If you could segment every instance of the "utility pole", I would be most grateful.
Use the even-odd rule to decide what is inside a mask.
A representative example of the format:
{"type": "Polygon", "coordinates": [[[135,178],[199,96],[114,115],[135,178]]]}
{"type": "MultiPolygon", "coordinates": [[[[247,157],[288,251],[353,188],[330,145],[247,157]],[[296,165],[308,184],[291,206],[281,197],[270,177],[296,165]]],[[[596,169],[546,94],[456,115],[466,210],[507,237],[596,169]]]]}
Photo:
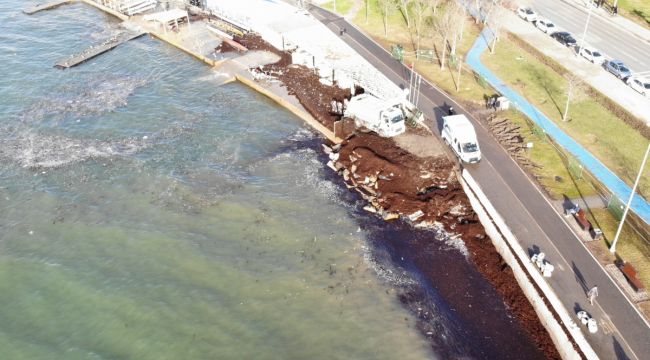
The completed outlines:
{"type": "Polygon", "coordinates": [[[616,248],[617,242],[621,232],[626,217],[630,207],[643,171],[650,152],[650,142],[646,151],[637,177],[634,184],[629,198],[626,207],[624,211],[618,228],[611,246],[610,250],[611,254],[616,252],[616,248]]]}
{"type": "Polygon", "coordinates": [[[585,26],[581,40],[580,44],[576,53],[576,56],[578,56],[581,50],[584,46],[584,44],[590,19],[592,11],[594,5],[590,3],[588,11],[588,14],[585,26]]]}

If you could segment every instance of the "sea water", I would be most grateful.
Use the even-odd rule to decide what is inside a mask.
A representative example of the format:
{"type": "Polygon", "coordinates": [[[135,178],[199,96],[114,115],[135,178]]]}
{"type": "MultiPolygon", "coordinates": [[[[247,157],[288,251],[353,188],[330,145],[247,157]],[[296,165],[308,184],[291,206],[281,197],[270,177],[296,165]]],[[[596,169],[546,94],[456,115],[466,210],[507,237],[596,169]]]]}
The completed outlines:
{"type": "Polygon", "coordinates": [[[482,345],[496,349],[513,339],[507,332],[486,341],[480,322],[463,312],[473,294],[485,297],[483,313],[518,335],[521,331],[491,288],[472,268],[461,245],[430,235],[432,266],[440,268],[440,285],[419,280],[417,270],[396,253],[394,240],[417,236],[404,226],[386,230],[385,225],[360,211],[360,203],[324,165],[318,137],[293,115],[239,84],[219,86],[216,72],[175,49],[148,37],[136,39],[82,65],[65,71],[52,67],[59,60],[119,33],[117,21],[83,4],[72,4],[31,16],[21,14],[24,1],[8,0],[0,2],[0,61],[3,65],[0,87],[0,359],[431,359],[446,354],[480,357],[482,345]],[[403,305],[399,295],[406,289],[417,289],[423,309],[403,305]],[[454,278],[468,278],[456,287],[444,282],[444,269],[456,272],[454,278]],[[421,332],[423,319],[436,332],[421,332]]]}

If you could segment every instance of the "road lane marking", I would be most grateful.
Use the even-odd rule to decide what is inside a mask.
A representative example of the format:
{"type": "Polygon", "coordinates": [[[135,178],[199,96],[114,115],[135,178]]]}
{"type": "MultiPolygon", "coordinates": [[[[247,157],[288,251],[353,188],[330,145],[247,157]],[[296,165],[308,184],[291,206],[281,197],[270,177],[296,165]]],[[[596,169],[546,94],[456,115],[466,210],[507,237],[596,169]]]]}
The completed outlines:
{"type": "MultiPolygon", "coordinates": [[[[610,281],[637,314],[644,324],[650,329],[650,325],[635,306],[625,295],[623,291],[608,273],[604,269],[599,262],[564,218],[560,214],[533,181],[529,178],[527,174],[511,156],[506,153],[507,158],[510,159],[533,187],[556,214],[569,230],[596,264],[600,270],[610,281]]],[[[511,194],[515,197],[517,202],[522,205],[525,211],[544,235],[551,245],[568,266],[568,262],[543,229],[524,205],[510,186],[487,158],[485,158],[497,175],[506,186],[511,194]]],[[[383,67],[403,81],[402,76],[389,66],[381,59],[353,37],[348,35],[349,39],[356,44],[366,53],[378,61],[383,67]]],[[[448,95],[439,88],[424,79],[426,84],[443,96],[451,101],[459,108],[470,114],[462,105],[457,103],[448,95]]],[[[612,326],[622,341],[635,358],[639,359],[615,325],[612,322],[612,326]]],[[[371,42],[386,53],[390,54],[372,39],[364,35],[362,31],[357,29],[365,39],[371,42]]],[[[342,17],[334,20],[326,19],[336,30],[340,30],[340,26],[334,22],[340,20],[345,21],[342,17]]],[[[437,105],[434,101],[420,91],[420,94],[432,104],[437,105]]],[[[485,126],[470,115],[474,119],[474,123],[478,124],[490,133],[485,126]]],[[[504,151],[502,144],[495,142],[504,151]]],[[[598,305],[602,313],[607,314],[602,308],[598,305]]],[[[403,63],[399,64],[403,67],[403,63]]]]}

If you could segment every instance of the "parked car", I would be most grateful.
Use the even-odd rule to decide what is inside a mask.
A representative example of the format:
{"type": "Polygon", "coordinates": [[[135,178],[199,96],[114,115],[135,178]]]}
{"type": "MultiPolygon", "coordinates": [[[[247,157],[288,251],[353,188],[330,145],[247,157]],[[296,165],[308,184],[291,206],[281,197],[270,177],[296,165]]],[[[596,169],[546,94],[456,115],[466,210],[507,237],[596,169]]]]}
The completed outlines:
{"type": "Polygon", "coordinates": [[[578,43],[576,41],[570,33],[563,31],[559,32],[556,32],[551,34],[551,38],[552,37],[562,44],[567,46],[569,47],[574,46],[578,43]]]}
{"type": "Polygon", "coordinates": [[[537,18],[537,14],[530,8],[518,7],[517,12],[518,16],[525,20],[529,22],[534,22],[537,18]]]}
{"type": "Polygon", "coordinates": [[[603,63],[603,67],[608,71],[616,76],[620,79],[624,80],[631,76],[631,72],[625,65],[622,61],[618,60],[611,60],[603,63]]]}
{"type": "Polygon", "coordinates": [[[583,47],[579,50],[579,54],[586,59],[595,64],[602,65],[605,60],[602,54],[597,50],[592,48],[587,47],[583,47]]]}
{"type": "Polygon", "coordinates": [[[542,31],[547,34],[551,34],[555,32],[556,32],[557,28],[553,22],[547,19],[542,18],[538,18],[535,22],[535,26],[542,31]]]}
{"type": "Polygon", "coordinates": [[[635,90],[640,93],[644,96],[646,97],[650,97],[650,80],[646,78],[631,77],[627,79],[627,84],[635,90]]]}

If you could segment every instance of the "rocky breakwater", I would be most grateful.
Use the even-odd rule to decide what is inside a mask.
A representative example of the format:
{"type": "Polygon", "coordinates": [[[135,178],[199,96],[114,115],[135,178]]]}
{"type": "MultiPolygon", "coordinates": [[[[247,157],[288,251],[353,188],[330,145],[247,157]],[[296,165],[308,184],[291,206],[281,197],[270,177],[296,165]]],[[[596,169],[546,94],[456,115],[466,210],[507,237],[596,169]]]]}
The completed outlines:
{"type": "MultiPolygon", "coordinates": [[[[341,144],[327,144],[323,146],[330,159],[328,166],[340,175],[348,188],[359,193],[368,204],[363,208],[387,220],[408,222],[417,227],[430,227],[446,232],[448,236],[461,238],[468,250],[470,259],[479,271],[498,292],[509,309],[526,330],[542,354],[549,359],[560,359],[559,355],[549,335],[540,322],[534,310],[517,284],[511,270],[496,251],[473,210],[457,178],[453,163],[443,154],[432,156],[417,154],[418,143],[402,146],[395,139],[378,137],[375,133],[357,131],[349,134],[341,144]]],[[[277,63],[250,70],[280,80],[314,118],[329,127],[341,118],[332,108],[332,102],[338,102],[351,96],[350,91],[321,83],[317,72],[304,66],[291,64],[290,54],[276,49],[255,34],[249,34],[235,40],[250,49],[271,51],[282,57],[277,63]]],[[[409,128],[407,134],[423,139],[421,144],[438,141],[425,130],[409,128]]],[[[427,268],[420,271],[427,278],[427,268]]]]}

